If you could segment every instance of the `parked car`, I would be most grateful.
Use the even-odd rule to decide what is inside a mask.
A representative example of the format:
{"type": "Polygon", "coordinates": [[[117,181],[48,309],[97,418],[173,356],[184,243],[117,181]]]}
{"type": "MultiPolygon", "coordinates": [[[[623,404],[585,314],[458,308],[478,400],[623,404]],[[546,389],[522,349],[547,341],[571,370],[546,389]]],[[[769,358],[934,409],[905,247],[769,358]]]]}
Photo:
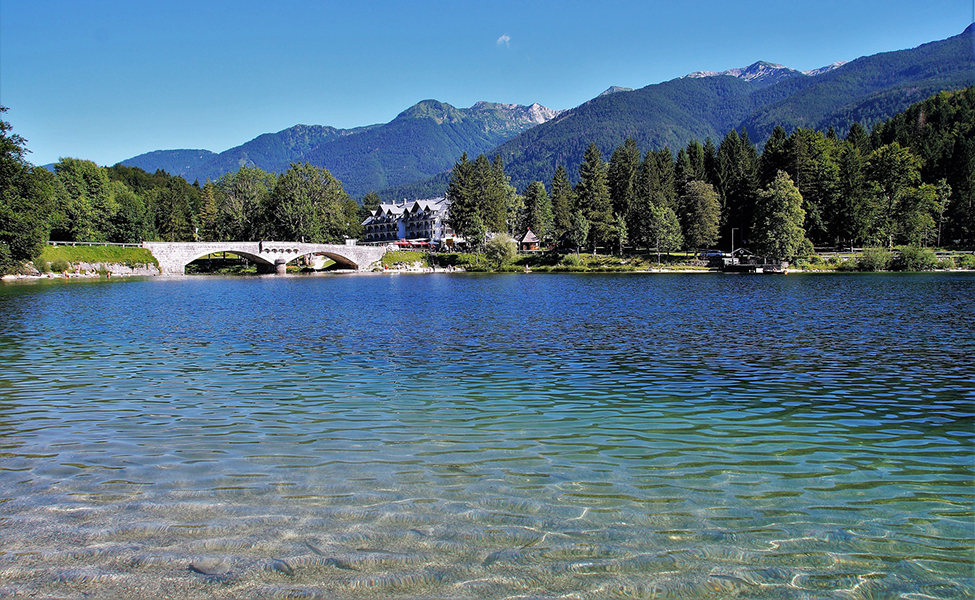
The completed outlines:
{"type": "Polygon", "coordinates": [[[699,260],[708,260],[718,258],[723,258],[726,254],[719,250],[700,250],[698,256],[699,260]]]}

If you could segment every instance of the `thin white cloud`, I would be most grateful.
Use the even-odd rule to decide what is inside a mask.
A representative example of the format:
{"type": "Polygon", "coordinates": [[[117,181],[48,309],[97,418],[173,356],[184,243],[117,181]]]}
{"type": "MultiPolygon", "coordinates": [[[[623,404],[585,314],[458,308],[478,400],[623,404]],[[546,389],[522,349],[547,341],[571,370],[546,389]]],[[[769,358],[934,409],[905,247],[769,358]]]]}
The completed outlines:
{"type": "Polygon", "coordinates": [[[504,34],[498,38],[496,42],[498,46],[510,46],[510,42],[511,38],[508,34],[504,34]]]}

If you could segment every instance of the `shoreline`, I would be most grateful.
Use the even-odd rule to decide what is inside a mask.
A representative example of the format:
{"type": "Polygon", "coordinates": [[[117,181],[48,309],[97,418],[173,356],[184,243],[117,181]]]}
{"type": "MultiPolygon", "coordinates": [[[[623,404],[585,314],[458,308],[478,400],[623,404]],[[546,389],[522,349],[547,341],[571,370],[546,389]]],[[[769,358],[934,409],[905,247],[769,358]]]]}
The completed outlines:
{"type": "Polygon", "coordinates": [[[104,272],[95,271],[37,274],[12,274],[3,276],[0,281],[5,282],[20,282],[52,280],[78,280],[152,278],[174,279],[203,278],[244,278],[248,277],[279,278],[346,276],[425,275],[439,274],[478,275],[538,275],[561,274],[586,275],[626,274],[641,275],[691,274],[740,275],[798,275],[835,274],[891,274],[914,273],[974,273],[969,269],[945,269],[926,271],[851,271],[819,269],[806,270],[798,269],[790,269],[782,273],[736,273],[726,272],[716,269],[661,269],[639,270],[546,270],[470,271],[463,269],[450,269],[427,267],[420,269],[394,269],[363,271],[327,271],[307,273],[290,273],[285,275],[269,274],[219,274],[168,275],[159,273],[121,273],[112,271],[104,272]]]}

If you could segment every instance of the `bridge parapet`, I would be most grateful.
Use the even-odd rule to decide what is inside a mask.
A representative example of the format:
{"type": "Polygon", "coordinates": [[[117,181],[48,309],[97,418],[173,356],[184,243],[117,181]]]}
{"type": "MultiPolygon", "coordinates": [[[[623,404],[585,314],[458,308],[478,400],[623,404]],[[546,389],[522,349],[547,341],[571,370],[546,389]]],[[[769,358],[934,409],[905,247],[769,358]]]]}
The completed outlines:
{"type": "Polygon", "coordinates": [[[353,244],[312,244],[297,242],[261,241],[257,242],[144,242],[143,246],[151,252],[159,263],[161,273],[168,275],[181,275],[185,273],[185,266],[200,257],[219,252],[230,252],[251,260],[269,271],[284,273],[286,264],[302,256],[313,254],[322,254],[348,268],[362,271],[367,270],[380,261],[387,249],[383,247],[360,246],[353,244]]]}

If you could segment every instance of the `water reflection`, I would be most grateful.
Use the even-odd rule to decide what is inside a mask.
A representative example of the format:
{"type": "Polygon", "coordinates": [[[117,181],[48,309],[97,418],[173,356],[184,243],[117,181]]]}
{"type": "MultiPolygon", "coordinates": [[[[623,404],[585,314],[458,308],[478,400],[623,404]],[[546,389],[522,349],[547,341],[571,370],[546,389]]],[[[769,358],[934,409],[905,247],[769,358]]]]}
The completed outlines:
{"type": "Polygon", "coordinates": [[[0,382],[5,437],[0,438],[0,595],[236,597],[766,597],[770,598],[971,597],[973,387],[968,363],[975,339],[963,316],[975,313],[975,279],[964,275],[819,277],[609,276],[460,276],[155,280],[94,286],[0,287],[0,351],[7,365],[0,382]]]}

